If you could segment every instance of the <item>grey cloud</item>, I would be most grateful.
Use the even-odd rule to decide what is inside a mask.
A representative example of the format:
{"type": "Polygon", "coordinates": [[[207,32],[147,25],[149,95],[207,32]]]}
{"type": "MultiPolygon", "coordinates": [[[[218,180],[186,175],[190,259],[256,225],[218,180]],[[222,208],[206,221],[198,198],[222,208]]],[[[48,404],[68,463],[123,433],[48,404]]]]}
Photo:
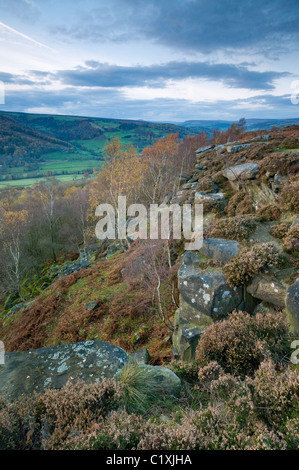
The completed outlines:
{"type": "Polygon", "coordinates": [[[295,43],[299,36],[298,25],[299,13],[298,0],[255,0],[247,1],[225,0],[218,1],[204,0],[175,0],[169,1],[139,0],[111,0],[98,6],[98,2],[90,2],[87,8],[82,8],[82,16],[79,21],[68,26],[64,24],[54,28],[55,33],[82,40],[105,41],[122,41],[137,40],[142,37],[161,44],[183,50],[196,51],[207,53],[221,49],[234,49],[255,48],[274,51],[279,48],[295,43]]]}
{"type": "Polygon", "coordinates": [[[33,89],[25,92],[9,90],[6,95],[6,104],[0,106],[1,110],[19,111],[28,112],[33,108],[41,111],[50,109],[60,114],[66,114],[112,118],[139,119],[151,121],[181,121],[193,119],[212,119],[237,120],[243,116],[247,118],[287,118],[298,117],[298,106],[292,105],[289,95],[275,96],[264,94],[245,99],[231,100],[219,100],[212,103],[208,102],[190,102],[184,99],[130,100],[117,90],[105,89],[85,89],[78,95],[76,88],[69,87],[63,90],[49,92],[33,89]]]}
{"type": "Polygon", "coordinates": [[[238,66],[231,64],[211,64],[204,62],[179,62],[173,61],[166,64],[146,66],[135,66],[127,67],[96,62],[97,61],[88,61],[84,67],[77,67],[76,69],[59,71],[56,74],[56,78],[60,79],[64,84],[75,86],[98,87],[113,87],[150,86],[164,86],[167,80],[179,80],[189,78],[200,78],[210,80],[219,80],[232,87],[269,90],[274,88],[273,80],[289,75],[287,73],[250,71],[245,66],[238,66]]]}
{"type": "Polygon", "coordinates": [[[24,77],[20,75],[11,74],[11,73],[0,72],[0,80],[5,83],[9,84],[24,85],[35,85],[35,81],[32,80],[28,78],[24,77]]]}

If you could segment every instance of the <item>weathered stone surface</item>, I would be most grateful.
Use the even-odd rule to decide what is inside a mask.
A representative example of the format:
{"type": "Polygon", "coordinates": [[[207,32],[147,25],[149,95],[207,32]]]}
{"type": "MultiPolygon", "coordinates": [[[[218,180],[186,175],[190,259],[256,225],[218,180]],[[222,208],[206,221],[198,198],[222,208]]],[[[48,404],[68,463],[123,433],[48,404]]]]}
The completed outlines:
{"type": "Polygon", "coordinates": [[[88,302],[84,304],[84,306],[87,310],[91,311],[96,309],[98,307],[99,303],[95,301],[91,301],[93,302],[88,302]]]}
{"type": "Polygon", "coordinates": [[[150,355],[147,349],[146,348],[142,348],[137,351],[131,354],[131,357],[139,364],[149,364],[150,362],[150,355]]]}
{"type": "Polygon", "coordinates": [[[90,265],[88,259],[87,259],[81,258],[83,259],[79,259],[72,263],[65,263],[59,271],[58,275],[60,278],[64,276],[67,276],[75,272],[77,272],[83,269],[87,269],[90,265]]]}
{"type": "Polygon", "coordinates": [[[0,366],[0,395],[5,395],[10,401],[23,393],[28,394],[35,392],[41,392],[48,388],[54,388],[59,389],[63,387],[69,379],[76,381],[80,379],[87,383],[98,381],[106,377],[116,377],[122,368],[129,360],[129,355],[119,347],[99,341],[89,341],[45,348],[30,351],[18,352],[14,352],[5,354],[5,364],[0,366]]]}
{"type": "Polygon", "coordinates": [[[286,300],[286,309],[288,317],[289,320],[292,328],[295,333],[299,334],[299,278],[287,289],[286,300]]]}
{"type": "Polygon", "coordinates": [[[254,277],[247,287],[247,291],[254,297],[259,299],[270,303],[279,307],[285,307],[286,288],[283,284],[275,280],[271,277],[266,275],[259,275],[254,277]]]}
{"type": "Polygon", "coordinates": [[[242,180],[253,179],[258,171],[259,171],[259,165],[256,163],[243,163],[245,164],[238,165],[231,167],[227,168],[221,172],[223,176],[231,181],[242,180]]]}
{"type": "Polygon", "coordinates": [[[182,386],[180,378],[172,371],[170,369],[160,366],[156,366],[144,365],[142,366],[149,374],[153,374],[154,377],[160,388],[162,392],[169,395],[178,396],[180,395],[182,386]]]}
{"type": "Polygon", "coordinates": [[[180,293],[186,302],[200,312],[211,317],[216,320],[223,317],[228,313],[238,307],[242,300],[242,287],[236,287],[232,288],[228,286],[221,269],[217,268],[203,270],[193,265],[189,265],[183,264],[180,268],[178,274],[179,285],[180,293]]]}
{"type": "Polygon", "coordinates": [[[295,227],[298,223],[299,225],[299,217],[296,217],[292,224],[291,223],[291,228],[295,227]]]}
{"type": "Polygon", "coordinates": [[[181,266],[184,265],[193,265],[197,267],[201,264],[209,260],[208,259],[208,258],[201,253],[197,251],[186,251],[182,254],[181,259],[181,266]]]}
{"type": "Polygon", "coordinates": [[[200,312],[189,304],[181,297],[180,300],[180,307],[176,311],[174,320],[173,345],[177,352],[179,358],[187,362],[191,362],[194,358],[197,344],[200,337],[209,325],[213,323],[212,318],[200,312]]]}
{"type": "Polygon", "coordinates": [[[271,204],[275,204],[277,200],[277,194],[270,188],[264,183],[261,183],[257,181],[253,181],[251,184],[246,186],[245,190],[251,197],[253,201],[254,206],[256,210],[263,206],[271,204]]]}
{"type": "Polygon", "coordinates": [[[240,247],[239,243],[236,241],[218,238],[208,238],[203,240],[203,244],[199,252],[208,257],[218,261],[224,264],[226,264],[239,253],[240,247]]]}
{"type": "Polygon", "coordinates": [[[250,147],[252,144],[250,143],[246,143],[248,144],[242,144],[227,146],[227,151],[233,153],[237,153],[246,148],[250,147]]]}
{"type": "Polygon", "coordinates": [[[115,243],[111,243],[108,247],[106,255],[106,259],[110,259],[114,256],[118,254],[123,253],[125,250],[123,244],[117,242],[115,243]]]}
{"type": "Polygon", "coordinates": [[[196,154],[200,154],[204,153],[209,150],[213,149],[213,146],[204,146],[206,147],[201,147],[196,150],[196,154]]]}
{"type": "Polygon", "coordinates": [[[194,202],[197,203],[201,203],[206,200],[213,200],[217,202],[224,202],[225,200],[224,196],[222,192],[214,193],[208,193],[200,192],[196,192],[195,195],[194,202]]]}
{"type": "Polygon", "coordinates": [[[191,188],[193,184],[192,182],[187,182],[189,183],[185,183],[182,187],[183,190],[191,189],[191,188]]]}

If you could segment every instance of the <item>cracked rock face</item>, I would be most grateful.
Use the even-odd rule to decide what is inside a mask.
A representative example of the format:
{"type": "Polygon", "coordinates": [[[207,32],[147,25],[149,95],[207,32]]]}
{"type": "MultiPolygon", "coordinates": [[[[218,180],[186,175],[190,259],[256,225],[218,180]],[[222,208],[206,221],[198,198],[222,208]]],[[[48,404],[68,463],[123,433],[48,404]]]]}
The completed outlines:
{"type": "MultiPolygon", "coordinates": [[[[241,305],[243,298],[243,294],[242,287],[238,287],[231,288],[227,283],[225,279],[221,268],[213,268],[201,269],[201,265],[205,265],[207,253],[187,251],[182,256],[180,268],[178,272],[178,281],[180,293],[180,306],[175,315],[173,339],[174,353],[176,356],[185,361],[190,362],[194,359],[197,345],[200,337],[209,325],[225,316],[241,305]]],[[[238,246],[233,245],[232,252],[220,251],[220,256],[229,257],[238,250],[238,246]]]]}
{"type": "Polygon", "coordinates": [[[89,341],[38,349],[30,351],[14,352],[5,354],[5,364],[0,366],[0,395],[4,395],[10,400],[15,398],[23,393],[28,394],[35,392],[41,392],[47,388],[53,388],[60,389],[66,384],[68,380],[76,380],[80,379],[87,383],[91,383],[106,378],[116,377],[119,373],[124,365],[129,362],[129,355],[122,349],[116,346],[100,341],[89,341]]]}
{"type": "Polygon", "coordinates": [[[243,164],[234,166],[227,168],[226,169],[222,171],[222,175],[231,181],[241,180],[245,180],[254,178],[256,174],[259,170],[259,165],[256,163],[245,163],[243,164]]]}
{"type": "Polygon", "coordinates": [[[204,255],[208,257],[218,261],[224,264],[228,263],[231,259],[238,255],[240,248],[240,244],[236,241],[218,238],[208,238],[203,240],[203,244],[199,251],[204,255]]]}
{"type": "Polygon", "coordinates": [[[203,270],[193,265],[186,265],[184,264],[180,267],[178,275],[180,293],[186,302],[200,312],[211,317],[215,320],[222,318],[240,305],[242,301],[242,288],[233,288],[229,287],[221,269],[217,268],[203,270]]]}

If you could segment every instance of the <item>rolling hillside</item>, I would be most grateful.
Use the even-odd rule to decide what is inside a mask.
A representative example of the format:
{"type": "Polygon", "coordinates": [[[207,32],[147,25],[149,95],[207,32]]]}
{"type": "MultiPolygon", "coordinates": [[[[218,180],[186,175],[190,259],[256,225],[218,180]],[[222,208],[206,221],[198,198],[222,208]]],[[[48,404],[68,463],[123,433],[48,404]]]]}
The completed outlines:
{"type": "Polygon", "coordinates": [[[124,143],[132,143],[140,152],[145,147],[154,143],[160,138],[171,133],[178,133],[181,138],[196,133],[192,130],[172,124],[153,123],[137,121],[67,116],[41,115],[20,113],[0,113],[0,188],[7,185],[20,186],[28,186],[47,176],[55,176],[64,181],[83,177],[85,173],[92,174],[94,169],[98,169],[101,165],[103,157],[103,149],[106,141],[117,136],[124,143]]]}

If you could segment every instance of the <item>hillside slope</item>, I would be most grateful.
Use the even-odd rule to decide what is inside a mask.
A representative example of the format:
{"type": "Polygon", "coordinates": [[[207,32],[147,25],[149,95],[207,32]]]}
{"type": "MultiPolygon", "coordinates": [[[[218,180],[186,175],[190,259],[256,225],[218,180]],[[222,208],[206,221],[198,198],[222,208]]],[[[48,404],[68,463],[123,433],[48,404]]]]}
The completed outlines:
{"type": "MultiPolygon", "coordinates": [[[[299,193],[298,188],[299,156],[299,128],[295,126],[264,136],[262,132],[243,134],[242,142],[199,150],[193,175],[184,178],[181,187],[167,199],[175,203],[202,203],[204,207],[205,238],[209,240],[209,249],[205,243],[199,252],[184,253],[182,243],[174,243],[171,249],[173,268],[164,280],[163,289],[165,314],[175,326],[173,341],[178,356],[187,360],[193,355],[196,344],[205,329],[215,321],[219,321],[236,308],[253,313],[258,309],[287,311],[295,330],[297,326],[298,305],[293,307],[290,300],[286,301],[286,296],[298,277],[298,231],[299,193]],[[258,250],[262,250],[261,258],[251,261],[258,250]],[[179,278],[172,293],[171,288],[174,277],[179,278]],[[201,276],[205,276],[204,288],[200,283],[201,276]],[[244,298],[244,285],[248,292],[244,298]],[[277,289],[269,296],[271,288],[277,289]],[[186,274],[190,269],[190,280],[186,274]],[[174,303],[180,303],[179,310],[174,303]],[[244,259],[238,257],[241,252],[244,259]]],[[[4,312],[0,335],[9,351],[21,350],[90,339],[99,339],[118,345],[131,352],[143,346],[147,346],[155,362],[170,359],[172,347],[168,338],[172,333],[165,325],[153,301],[152,290],[143,283],[141,274],[144,261],[144,248],[135,242],[126,253],[117,254],[110,259],[105,259],[106,253],[100,245],[96,259],[91,259],[89,268],[80,270],[58,280],[44,291],[32,304],[22,306],[13,314],[9,309],[4,312]],[[135,274],[131,280],[124,275],[133,265],[135,274]]]]}

